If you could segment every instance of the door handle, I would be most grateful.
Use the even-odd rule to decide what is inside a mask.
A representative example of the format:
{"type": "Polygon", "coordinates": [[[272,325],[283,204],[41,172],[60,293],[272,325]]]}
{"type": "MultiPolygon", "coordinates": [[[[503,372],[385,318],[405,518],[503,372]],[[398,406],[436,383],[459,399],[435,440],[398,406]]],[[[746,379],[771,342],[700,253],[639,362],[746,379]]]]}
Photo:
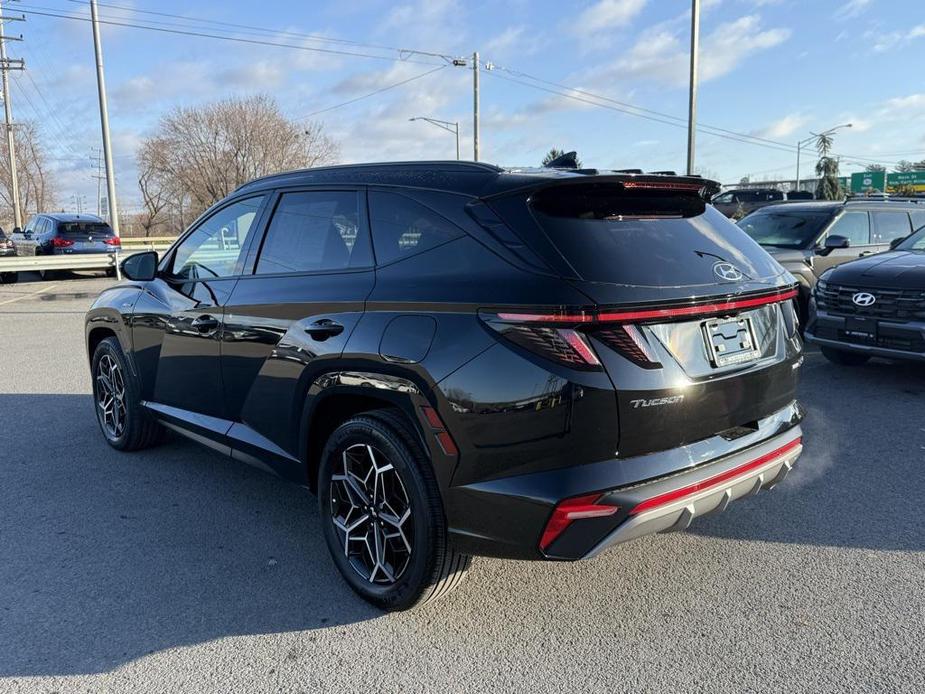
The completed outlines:
{"type": "Polygon", "coordinates": [[[343,332],[344,326],[330,319],[321,319],[314,322],[307,327],[305,331],[309,336],[318,341],[323,341],[331,337],[338,335],[343,332]]]}
{"type": "Polygon", "coordinates": [[[191,326],[200,333],[209,333],[215,331],[218,327],[219,323],[217,319],[208,315],[198,317],[192,321],[191,326]]]}
{"type": "Polygon", "coordinates": [[[862,257],[874,254],[874,251],[864,251],[860,253],[858,257],[862,257]]]}

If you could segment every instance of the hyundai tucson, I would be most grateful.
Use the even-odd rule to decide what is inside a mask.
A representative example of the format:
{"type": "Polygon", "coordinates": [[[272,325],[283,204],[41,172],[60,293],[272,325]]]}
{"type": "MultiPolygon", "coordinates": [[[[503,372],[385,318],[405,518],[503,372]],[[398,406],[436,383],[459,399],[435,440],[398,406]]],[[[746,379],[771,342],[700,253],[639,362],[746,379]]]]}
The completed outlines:
{"type": "Polygon", "coordinates": [[[345,580],[364,598],[385,609],[404,609],[441,595],[458,584],[474,555],[535,560],[579,560],[643,535],[685,528],[696,518],[782,481],[802,451],[801,408],[794,398],[802,349],[794,307],[796,281],[754,241],[706,202],[718,184],[696,177],[587,170],[505,169],[480,163],[422,162],[320,168],[269,176],[244,185],[202,215],[161,258],[154,251],[130,256],[122,264],[125,280],[103,291],[85,317],[96,417],[109,445],[127,451],[154,445],[166,428],[315,490],[325,543],[345,580]]]}

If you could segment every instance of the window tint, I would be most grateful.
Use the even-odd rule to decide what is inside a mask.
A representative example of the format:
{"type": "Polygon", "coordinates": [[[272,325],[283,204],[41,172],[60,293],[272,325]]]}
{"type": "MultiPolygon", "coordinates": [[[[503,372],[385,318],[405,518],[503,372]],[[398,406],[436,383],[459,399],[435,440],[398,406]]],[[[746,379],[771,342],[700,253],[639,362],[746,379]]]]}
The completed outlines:
{"type": "Polygon", "coordinates": [[[733,200],[733,193],[724,193],[715,197],[712,202],[715,204],[730,204],[733,200]]]}
{"type": "Polygon", "coordinates": [[[188,279],[206,279],[232,276],[239,273],[241,269],[242,253],[248,234],[252,231],[256,218],[265,196],[257,196],[233,203],[217,212],[203,222],[184,240],[175,253],[173,264],[173,275],[188,279]]]}
{"type": "Polygon", "coordinates": [[[345,269],[349,267],[364,267],[372,264],[367,235],[359,232],[359,195],[354,191],[308,191],[282,194],[272,219],[255,270],[259,274],[302,272],[345,269]]]}
{"type": "Polygon", "coordinates": [[[873,212],[873,243],[880,244],[886,244],[896,238],[908,236],[911,232],[909,217],[906,212],[873,212]]]}
{"type": "Polygon", "coordinates": [[[925,210],[917,210],[910,212],[913,230],[917,231],[923,227],[925,227],[925,210]]]}
{"type": "Polygon", "coordinates": [[[859,211],[848,211],[843,214],[833,225],[828,232],[829,236],[837,235],[843,236],[849,240],[850,246],[867,245],[871,244],[870,237],[870,224],[867,212],[859,211]]]}
{"type": "Polygon", "coordinates": [[[380,265],[388,263],[417,254],[464,235],[464,232],[447,220],[420,204],[401,195],[381,192],[369,192],[370,222],[377,261],[380,265]]]}

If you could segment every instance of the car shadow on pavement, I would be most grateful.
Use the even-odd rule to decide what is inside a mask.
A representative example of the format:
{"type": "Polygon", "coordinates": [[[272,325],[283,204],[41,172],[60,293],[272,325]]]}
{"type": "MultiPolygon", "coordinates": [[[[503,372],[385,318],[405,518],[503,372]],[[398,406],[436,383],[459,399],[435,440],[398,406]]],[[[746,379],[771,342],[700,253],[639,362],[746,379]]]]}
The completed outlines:
{"type": "Polygon", "coordinates": [[[320,533],[314,497],[305,490],[181,440],[171,440],[157,448],[130,454],[118,453],[105,444],[98,431],[90,395],[0,395],[0,677],[100,673],[156,651],[237,635],[266,634],[326,627],[371,619],[382,615],[355,596],[337,574],[320,533]]]}
{"type": "Polygon", "coordinates": [[[873,361],[862,367],[842,367],[827,363],[818,351],[807,352],[800,397],[808,411],[804,425],[804,452],[793,472],[775,489],[731,506],[725,513],[705,518],[691,526],[691,531],[701,535],[748,540],[884,550],[925,551],[925,520],[921,511],[921,500],[925,495],[925,364],[873,361]]]}

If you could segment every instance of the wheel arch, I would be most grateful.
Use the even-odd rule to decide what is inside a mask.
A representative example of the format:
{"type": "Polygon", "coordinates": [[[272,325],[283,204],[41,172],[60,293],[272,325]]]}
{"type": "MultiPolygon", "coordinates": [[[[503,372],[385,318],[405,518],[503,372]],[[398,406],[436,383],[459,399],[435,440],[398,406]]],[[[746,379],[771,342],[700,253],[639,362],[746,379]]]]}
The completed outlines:
{"type": "Polygon", "coordinates": [[[386,409],[398,412],[409,433],[433,461],[436,447],[430,444],[420,417],[420,407],[428,403],[419,389],[410,381],[395,376],[366,372],[333,372],[318,378],[309,389],[300,423],[300,458],[304,463],[304,481],[312,491],[317,491],[317,477],[322,451],[329,436],[341,423],[360,413],[386,409]]]}

